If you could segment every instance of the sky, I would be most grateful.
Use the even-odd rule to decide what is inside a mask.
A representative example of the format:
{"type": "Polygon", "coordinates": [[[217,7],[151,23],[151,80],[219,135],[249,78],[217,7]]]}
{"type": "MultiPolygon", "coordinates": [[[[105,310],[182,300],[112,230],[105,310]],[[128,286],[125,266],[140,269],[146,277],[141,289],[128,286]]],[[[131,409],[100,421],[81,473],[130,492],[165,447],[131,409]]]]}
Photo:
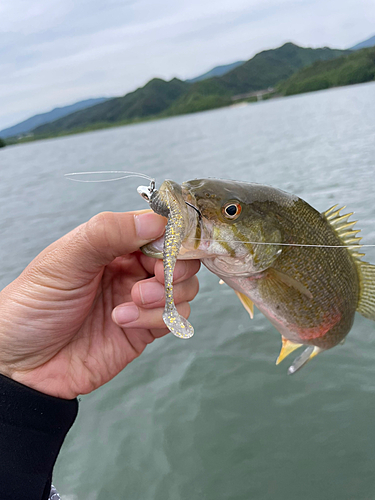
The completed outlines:
{"type": "Polygon", "coordinates": [[[36,114],[92,97],[121,96],[145,84],[154,76],[168,80],[174,77],[182,79],[192,78],[209,70],[215,66],[241,60],[247,60],[261,50],[277,47],[288,41],[304,46],[319,47],[347,48],[375,34],[375,0],[118,0],[0,0],[0,130],[36,114]]]}

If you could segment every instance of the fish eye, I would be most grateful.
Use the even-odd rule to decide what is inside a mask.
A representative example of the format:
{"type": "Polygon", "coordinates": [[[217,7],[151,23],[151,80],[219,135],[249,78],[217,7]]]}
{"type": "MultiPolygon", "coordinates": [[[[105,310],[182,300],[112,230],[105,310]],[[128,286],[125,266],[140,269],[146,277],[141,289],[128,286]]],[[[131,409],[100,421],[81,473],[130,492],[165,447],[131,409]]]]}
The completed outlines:
{"type": "Polygon", "coordinates": [[[223,214],[226,218],[234,220],[235,219],[239,216],[242,210],[242,208],[240,204],[236,202],[230,202],[223,206],[222,210],[223,214]]]}

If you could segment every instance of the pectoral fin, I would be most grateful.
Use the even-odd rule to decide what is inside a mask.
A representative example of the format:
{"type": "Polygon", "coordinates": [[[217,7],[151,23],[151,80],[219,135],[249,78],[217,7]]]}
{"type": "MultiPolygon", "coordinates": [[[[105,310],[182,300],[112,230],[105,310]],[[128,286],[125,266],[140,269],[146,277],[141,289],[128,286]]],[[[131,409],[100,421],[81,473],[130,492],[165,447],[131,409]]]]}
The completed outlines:
{"type": "Polygon", "coordinates": [[[270,279],[274,280],[278,286],[285,289],[285,287],[291,287],[295,289],[310,299],[314,298],[311,293],[306,286],[299,281],[284,273],[280,271],[270,268],[267,272],[270,279]]]}
{"type": "Polygon", "coordinates": [[[253,319],[254,315],[254,305],[252,301],[245,295],[235,290],[236,295],[237,295],[241,302],[244,307],[250,316],[251,319],[253,319]]]}

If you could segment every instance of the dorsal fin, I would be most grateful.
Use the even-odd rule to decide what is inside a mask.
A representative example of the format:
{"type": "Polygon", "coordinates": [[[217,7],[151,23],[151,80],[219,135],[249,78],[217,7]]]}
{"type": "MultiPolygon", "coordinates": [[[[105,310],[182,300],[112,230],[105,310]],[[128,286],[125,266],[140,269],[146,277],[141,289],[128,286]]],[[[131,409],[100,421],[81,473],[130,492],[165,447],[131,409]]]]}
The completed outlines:
{"type": "Polygon", "coordinates": [[[360,238],[355,235],[361,230],[355,230],[351,229],[357,222],[348,222],[348,218],[352,215],[352,213],[342,216],[340,215],[340,211],[346,207],[336,210],[337,204],[322,214],[335,231],[344,245],[346,245],[354,258],[354,263],[357,269],[360,285],[360,294],[357,306],[357,311],[365,317],[375,321],[375,266],[360,259],[366,254],[358,253],[361,246],[359,243],[360,238]]]}
{"type": "Polygon", "coordinates": [[[358,229],[353,231],[352,227],[358,222],[354,221],[349,222],[348,219],[354,212],[343,215],[339,214],[345,207],[345,206],[336,210],[337,204],[325,212],[322,213],[322,215],[332,227],[342,242],[343,245],[346,245],[352,256],[361,263],[359,259],[365,255],[365,254],[359,252],[361,247],[360,242],[362,238],[356,236],[361,231],[358,229]]]}

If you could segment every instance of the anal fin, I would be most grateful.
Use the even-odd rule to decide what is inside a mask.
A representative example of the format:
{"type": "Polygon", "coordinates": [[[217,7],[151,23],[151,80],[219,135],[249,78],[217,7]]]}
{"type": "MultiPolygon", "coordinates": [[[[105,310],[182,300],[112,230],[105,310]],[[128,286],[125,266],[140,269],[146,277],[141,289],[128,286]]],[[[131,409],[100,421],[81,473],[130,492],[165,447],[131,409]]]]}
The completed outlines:
{"type": "Polygon", "coordinates": [[[237,295],[241,302],[244,307],[248,313],[251,319],[253,319],[254,315],[254,305],[250,298],[240,292],[235,290],[236,295],[237,295]]]}
{"type": "Polygon", "coordinates": [[[301,344],[295,343],[283,337],[282,338],[282,345],[279,356],[278,357],[276,361],[276,365],[277,365],[282,362],[285,358],[295,350],[302,346],[304,344],[301,344]]]}

